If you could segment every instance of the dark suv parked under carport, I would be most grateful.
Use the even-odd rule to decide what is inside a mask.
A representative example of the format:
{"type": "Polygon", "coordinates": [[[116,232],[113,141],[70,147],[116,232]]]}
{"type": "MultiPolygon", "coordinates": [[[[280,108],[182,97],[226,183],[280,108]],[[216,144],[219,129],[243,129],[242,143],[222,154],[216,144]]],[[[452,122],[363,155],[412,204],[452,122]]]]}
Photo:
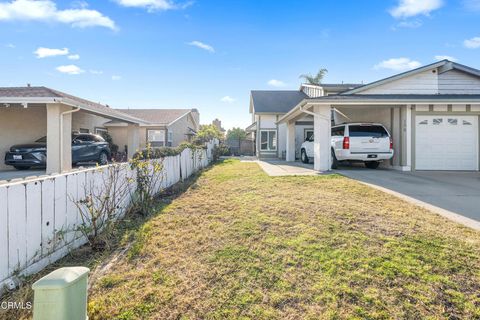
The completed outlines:
{"type": "MultiPolygon", "coordinates": [[[[110,158],[111,154],[108,143],[103,138],[98,135],[90,134],[74,134],[72,137],[72,164],[74,165],[80,162],[96,162],[102,165],[107,164],[110,158]]],[[[10,165],[19,170],[25,170],[31,167],[46,167],[46,151],[47,141],[45,136],[32,143],[28,144],[15,145],[11,147],[9,152],[6,152],[5,159],[5,164],[10,165]]]]}

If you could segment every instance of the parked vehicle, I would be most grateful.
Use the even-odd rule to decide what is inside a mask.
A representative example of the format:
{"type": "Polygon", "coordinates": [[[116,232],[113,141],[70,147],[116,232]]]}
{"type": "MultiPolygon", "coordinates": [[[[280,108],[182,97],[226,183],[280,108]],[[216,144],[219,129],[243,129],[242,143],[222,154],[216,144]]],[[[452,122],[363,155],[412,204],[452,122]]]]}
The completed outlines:
{"type": "MultiPolygon", "coordinates": [[[[339,125],[333,126],[331,130],[331,146],[332,168],[336,169],[341,162],[363,162],[367,168],[376,169],[383,160],[388,160],[392,158],[394,153],[392,139],[390,134],[386,128],[381,124],[375,123],[346,123],[339,125]]],[[[313,158],[313,144],[314,138],[312,134],[310,139],[302,144],[301,149],[301,162],[308,163],[310,158],[313,158]]]]}
{"type": "MultiPolygon", "coordinates": [[[[102,165],[107,164],[111,156],[111,154],[108,143],[99,135],[89,134],[74,134],[72,137],[72,164],[74,165],[80,162],[96,162],[102,165]]],[[[42,137],[33,143],[27,144],[15,145],[11,147],[9,152],[6,152],[5,159],[5,164],[13,166],[16,170],[25,170],[34,167],[46,167],[47,141],[46,137],[42,137]]]]}

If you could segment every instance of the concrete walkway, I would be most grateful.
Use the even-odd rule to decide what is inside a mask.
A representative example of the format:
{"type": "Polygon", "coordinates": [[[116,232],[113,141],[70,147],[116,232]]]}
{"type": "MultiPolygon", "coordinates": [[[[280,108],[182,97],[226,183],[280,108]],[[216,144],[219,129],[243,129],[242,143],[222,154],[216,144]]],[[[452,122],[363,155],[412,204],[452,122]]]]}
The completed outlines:
{"type": "Polygon", "coordinates": [[[320,175],[324,173],[313,170],[313,164],[304,164],[300,162],[290,162],[279,160],[255,160],[254,162],[258,163],[263,170],[270,176],[288,176],[311,175],[320,175]]]}

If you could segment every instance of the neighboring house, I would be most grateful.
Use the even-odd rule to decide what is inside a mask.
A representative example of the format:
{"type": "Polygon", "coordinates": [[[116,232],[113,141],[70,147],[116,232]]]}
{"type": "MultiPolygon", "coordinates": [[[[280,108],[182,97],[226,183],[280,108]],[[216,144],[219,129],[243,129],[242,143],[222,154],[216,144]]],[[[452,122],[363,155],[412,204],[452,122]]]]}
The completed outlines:
{"type": "MultiPolygon", "coordinates": [[[[255,151],[257,156],[261,158],[286,158],[286,124],[282,125],[278,124],[278,120],[302,101],[310,97],[315,97],[335,94],[359,86],[354,84],[323,84],[320,87],[306,84],[303,84],[299,90],[287,90],[251,91],[250,104],[250,112],[252,116],[252,124],[246,128],[247,133],[251,133],[249,137],[255,140],[255,151]]],[[[296,122],[296,158],[300,157],[300,146],[313,132],[313,118],[309,114],[296,122]]]]}
{"type": "Polygon", "coordinates": [[[479,148],[480,86],[480,70],[449,61],[443,60],[429,65],[364,85],[331,85],[311,86],[303,85],[299,91],[252,91],[250,107],[253,123],[248,129],[253,130],[256,137],[257,155],[262,158],[268,157],[285,158],[292,162],[299,154],[299,146],[307,136],[315,131],[315,153],[314,166],[316,170],[328,170],[330,166],[330,125],[345,122],[380,122],[392,133],[395,155],[388,165],[399,170],[480,170],[479,148]],[[328,88],[336,88],[331,93],[328,88]]]}
{"type": "MultiPolygon", "coordinates": [[[[1,157],[0,170],[13,168],[3,164],[4,153],[13,145],[31,143],[42,137],[47,136],[47,173],[67,171],[71,168],[71,132],[85,132],[98,133],[106,130],[104,125],[106,121],[115,120],[122,121],[134,130],[143,121],[136,118],[103,105],[46,87],[0,87],[0,151],[1,157]]],[[[136,148],[136,144],[132,144],[132,148],[136,148]]]]}
{"type": "MultiPolygon", "coordinates": [[[[199,113],[197,109],[117,109],[118,111],[143,120],[144,124],[140,125],[139,136],[139,144],[140,148],[145,148],[149,142],[152,147],[170,146],[175,147],[185,141],[190,142],[197,132],[199,127],[199,113]]],[[[127,144],[127,132],[126,123],[114,120],[105,124],[115,144],[119,146],[121,151],[127,144]]]]}

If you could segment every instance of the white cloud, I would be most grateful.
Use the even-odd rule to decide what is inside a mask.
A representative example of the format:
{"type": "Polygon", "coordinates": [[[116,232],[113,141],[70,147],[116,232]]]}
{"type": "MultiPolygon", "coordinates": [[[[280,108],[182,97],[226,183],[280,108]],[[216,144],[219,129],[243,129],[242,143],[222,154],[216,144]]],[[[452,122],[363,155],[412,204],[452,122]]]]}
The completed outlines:
{"type": "Polygon", "coordinates": [[[0,3],[0,20],[8,21],[15,20],[31,21],[52,22],[58,22],[68,24],[74,27],[84,28],[87,27],[99,26],[112,29],[116,29],[115,23],[110,18],[95,10],[82,8],[59,10],[54,2],[50,0],[11,0],[13,1],[0,3]]]}
{"type": "Polygon", "coordinates": [[[480,37],[476,37],[469,39],[465,40],[463,44],[464,44],[465,47],[471,49],[475,49],[480,47],[480,37]]]}
{"type": "Polygon", "coordinates": [[[431,12],[440,8],[444,5],[443,0],[399,0],[399,5],[389,11],[391,15],[395,18],[407,18],[419,15],[424,15],[428,16],[431,12]]]}
{"type": "Polygon", "coordinates": [[[268,81],[267,84],[274,87],[283,87],[287,85],[283,82],[283,81],[275,79],[272,79],[268,81]]]}
{"type": "Polygon", "coordinates": [[[118,75],[112,75],[111,79],[114,81],[117,81],[122,79],[122,77],[118,75]]]}
{"type": "Polygon", "coordinates": [[[9,43],[4,46],[8,48],[12,48],[12,49],[17,47],[13,44],[11,43],[9,43]]]}
{"type": "Polygon", "coordinates": [[[455,62],[455,61],[459,61],[457,59],[451,56],[445,55],[438,55],[434,56],[435,59],[439,61],[443,60],[447,60],[455,62]]]}
{"type": "Polygon", "coordinates": [[[52,48],[38,47],[34,52],[34,53],[38,59],[43,58],[57,56],[62,56],[67,55],[69,54],[69,50],[68,48],[58,49],[52,48]]]}
{"type": "Polygon", "coordinates": [[[146,8],[149,12],[156,11],[161,11],[179,9],[185,9],[193,3],[189,1],[183,4],[178,4],[170,0],[115,0],[120,5],[126,7],[131,7],[146,8]]]}
{"type": "Polygon", "coordinates": [[[78,54],[71,54],[70,56],[69,54],[67,58],[70,60],[78,60],[80,59],[80,55],[78,54]]]}
{"type": "Polygon", "coordinates": [[[103,71],[99,70],[89,70],[89,73],[97,75],[103,74],[103,71]]]}
{"type": "Polygon", "coordinates": [[[378,70],[379,69],[388,69],[392,70],[399,71],[409,70],[417,68],[421,66],[421,63],[417,61],[412,60],[408,58],[390,58],[392,59],[385,60],[374,66],[374,69],[378,70]]]}
{"type": "Polygon", "coordinates": [[[199,48],[210,52],[213,53],[215,52],[215,49],[211,46],[202,42],[198,41],[193,41],[189,43],[188,44],[188,45],[197,47],[199,48]]]}
{"type": "Polygon", "coordinates": [[[56,70],[62,73],[73,75],[77,75],[82,73],[85,71],[75,65],[63,65],[58,67],[57,66],[56,70]]]}
{"type": "Polygon", "coordinates": [[[397,24],[396,27],[401,28],[406,28],[413,29],[421,27],[423,25],[422,21],[417,19],[417,20],[402,21],[397,24]]]}
{"type": "Polygon", "coordinates": [[[229,96],[223,96],[225,97],[221,98],[221,101],[227,103],[232,103],[236,100],[235,99],[229,96]]]}

